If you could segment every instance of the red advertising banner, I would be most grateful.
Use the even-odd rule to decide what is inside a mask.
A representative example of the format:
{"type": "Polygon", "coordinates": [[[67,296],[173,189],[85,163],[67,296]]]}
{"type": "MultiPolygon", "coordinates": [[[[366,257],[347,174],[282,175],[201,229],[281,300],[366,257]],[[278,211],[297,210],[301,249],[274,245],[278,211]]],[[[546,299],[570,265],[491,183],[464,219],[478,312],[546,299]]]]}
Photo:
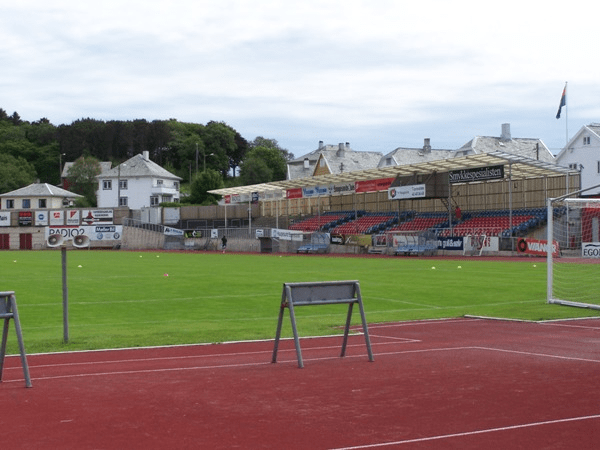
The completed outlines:
{"type": "Polygon", "coordinates": [[[301,198],[303,197],[302,192],[302,188],[296,188],[294,189],[288,189],[286,192],[286,198],[291,199],[301,198]]]}
{"type": "Polygon", "coordinates": [[[358,181],[354,184],[356,185],[355,191],[356,193],[365,192],[371,192],[387,190],[390,186],[394,179],[395,178],[386,178],[382,179],[370,180],[362,181],[358,181]]]}
{"type": "MultiPolygon", "coordinates": [[[[546,256],[548,248],[547,240],[539,240],[527,238],[522,238],[518,240],[517,247],[518,252],[528,254],[540,256],[546,256]]],[[[552,255],[556,257],[560,256],[560,251],[558,242],[555,240],[553,240],[552,245],[552,255]]]]}

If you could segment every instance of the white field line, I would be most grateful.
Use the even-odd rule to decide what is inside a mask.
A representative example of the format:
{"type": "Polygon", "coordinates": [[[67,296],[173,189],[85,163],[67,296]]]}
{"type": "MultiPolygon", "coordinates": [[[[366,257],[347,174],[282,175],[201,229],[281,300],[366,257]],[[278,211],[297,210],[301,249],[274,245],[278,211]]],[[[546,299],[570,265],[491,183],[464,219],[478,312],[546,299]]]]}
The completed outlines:
{"type": "Polygon", "coordinates": [[[580,422],[586,420],[600,419],[600,415],[591,415],[589,416],[583,416],[559,419],[528,423],[473,431],[442,435],[413,439],[390,442],[363,445],[348,447],[337,448],[331,450],[353,450],[393,446],[405,444],[419,443],[460,437],[464,437],[482,434],[521,429],[547,425],[552,425],[571,422],[580,422]]]}

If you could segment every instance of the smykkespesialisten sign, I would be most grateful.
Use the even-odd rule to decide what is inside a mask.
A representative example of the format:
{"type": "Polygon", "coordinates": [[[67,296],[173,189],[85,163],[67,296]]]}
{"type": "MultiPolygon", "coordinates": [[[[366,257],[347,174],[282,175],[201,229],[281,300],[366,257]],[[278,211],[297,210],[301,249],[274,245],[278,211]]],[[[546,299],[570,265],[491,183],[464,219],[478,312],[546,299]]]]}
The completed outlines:
{"type": "Polygon", "coordinates": [[[504,178],[504,165],[499,165],[497,166],[491,166],[479,168],[458,170],[449,172],[449,183],[464,183],[497,179],[501,179],[504,178]]]}

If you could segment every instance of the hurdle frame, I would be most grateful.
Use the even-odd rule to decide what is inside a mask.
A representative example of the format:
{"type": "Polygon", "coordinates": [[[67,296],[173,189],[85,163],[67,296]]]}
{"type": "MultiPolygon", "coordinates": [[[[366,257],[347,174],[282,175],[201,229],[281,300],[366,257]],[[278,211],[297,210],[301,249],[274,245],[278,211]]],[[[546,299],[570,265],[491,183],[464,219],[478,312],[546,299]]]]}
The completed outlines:
{"type": "Polygon", "coordinates": [[[374,361],[362,299],[359,282],[355,280],[347,280],[343,281],[309,282],[284,283],[283,288],[277,327],[272,358],[272,363],[277,362],[277,355],[285,308],[289,310],[299,369],[304,367],[294,309],[295,306],[348,304],[348,309],[340,358],[345,356],[353,308],[358,303],[364,336],[370,363],[374,361]]]}
{"type": "Polygon", "coordinates": [[[0,294],[0,319],[4,319],[3,331],[2,336],[2,341],[0,345],[0,383],[2,380],[2,375],[4,366],[4,362],[6,354],[6,347],[8,336],[9,325],[10,319],[13,319],[19,347],[20,355],[26,386],[28,388],[32,387],[28,364],[27,362],[21,326],[19,318],[17,305],[14,291],[2,291],[0,294]]]}

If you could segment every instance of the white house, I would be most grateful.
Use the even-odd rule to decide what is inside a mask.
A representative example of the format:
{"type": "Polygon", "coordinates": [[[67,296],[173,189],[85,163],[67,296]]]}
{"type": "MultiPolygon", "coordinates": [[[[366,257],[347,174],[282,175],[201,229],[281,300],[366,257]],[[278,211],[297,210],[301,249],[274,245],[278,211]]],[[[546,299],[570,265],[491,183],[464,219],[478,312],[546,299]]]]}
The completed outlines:
{"type": "Polygon", "coordinates": [[[149,153],[144,151],[121,164],[98,176],[99,186],[97,193],[97,203],[99,208],[109,208],[121,206],[136,210],[146,207],[157,206],[163,202],[178,202],[180,197],[180,184],[181,178],[169,172],[149,159],[149,153]]]}
{"type": "Polygon", "coordinates": [[[61,188],[45,183],[34,183],[22,188],[6,193],[0,195],[0,209],[5,210],[56,209],[72,206],[76,199],[81,198],[81,195],[73,193],[61,188]]]}
{"type": "MultiPolygon", "coordinates": [[[[584,126],[571,138],[567,144],[556,157],[557,162],[559,165],[580,171],[581,189],[585,189],[600,185],[600,123],[592,123],[592,124],[584,126]]],[[[582,196],[596,196],[600,195],[600,188],[596,188],[582,193],[582,196]]]]}

